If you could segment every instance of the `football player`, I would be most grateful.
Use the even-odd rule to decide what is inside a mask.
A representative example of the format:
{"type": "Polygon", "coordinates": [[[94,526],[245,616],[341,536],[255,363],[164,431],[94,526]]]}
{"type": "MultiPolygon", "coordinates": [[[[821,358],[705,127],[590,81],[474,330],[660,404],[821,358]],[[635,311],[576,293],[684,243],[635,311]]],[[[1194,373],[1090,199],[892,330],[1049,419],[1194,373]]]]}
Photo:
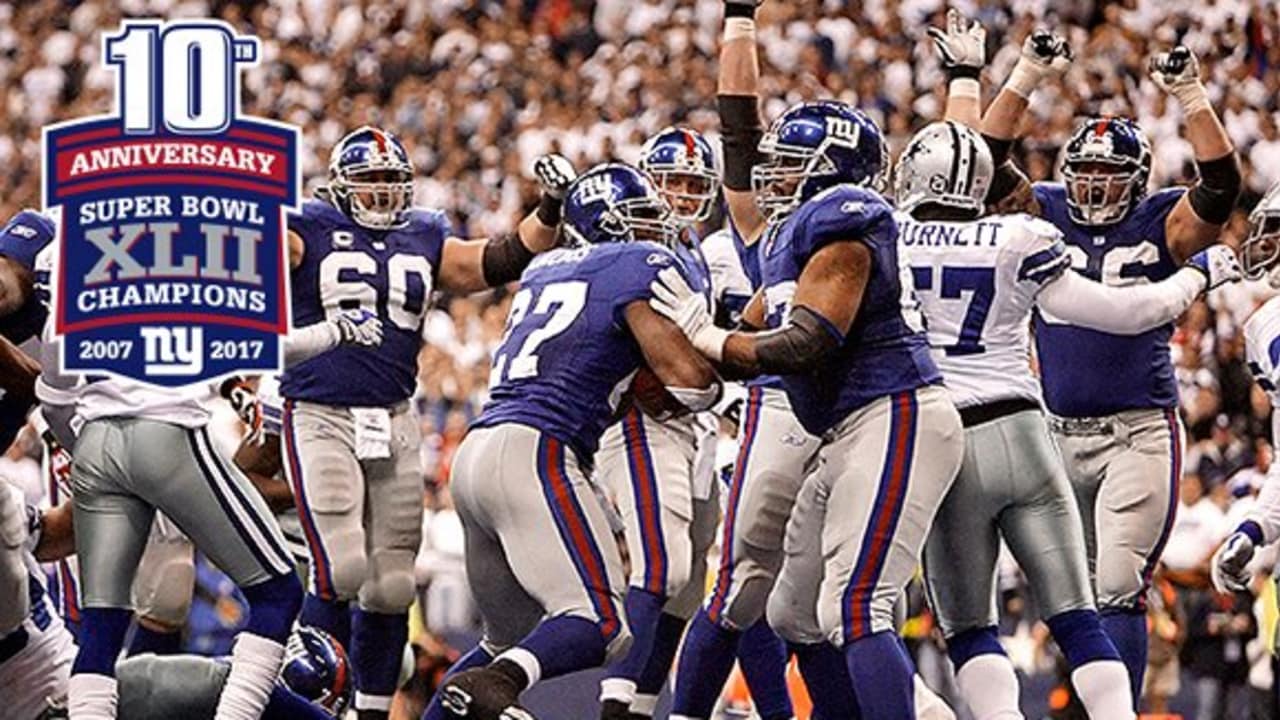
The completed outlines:
{"type": "Polygon", "coordinates": [[[1221,244],[1195,254],[1184,269],[1160,283],[1121,289],[1100,285],[1072,272],[1061,233],[1046,222],[1022,214],[981,217],[994,169],[989,149],[977,131],[951,120],[926,126],[912,137],[898,162],[895,179],[901,257],[911,268],[934,355],[965,428],[966,451],[956,482],[944,501],[926,543],[925,564],[929,595],[957,673],[957,686],[976,720],[1020,718],[1017,678],[997,638],[994,578],[1002,538],[1028,578],[1041,614],[1072,669],[1072,683],[1092,718],[1134,718],[1126,669],[1100,624],[1090,591],[1080,515],[1039,404],[1040,389],[1029,363],[1029,327],[1033,306],[1076,324],[1118,334],[1135,334],[1172,321],[1202,292],[1241,276],[1233,252],[1221,244]]]}
{"type": "MultiPolygon", "coordinates": [[[[24,505],[20,490],[0,480],[0,639],[0,687],[4,687],[5,717],[15,720],[50,720],[67,717],[67,686],[76,651],[75,641],[49,602],[38,563],[67,558],[74,550],[72,511],[69,503],[43,511],[24,505]]],[[[120,698],[116,717],[122,720],[145,720],[180,717],[212,719],[230,668],[223,659],[188,656],[162,657],[148,653],[122,661],[116,668],[120,698]]],[[[262,716],[266,720],[331,720],[340,716],[351,696],[349,673],[341,646],[318,631],[303,628],[291,637],[284,664],[262,716]]]]}
{"type": "Polygon", "coordinates": [[[5,373],[0,398],[0,448],[7,448],[27,421],[27,417],[36,400],[30,389],[29,370],[38,364],[23,357],[16,347],[39,335],[47,316],[48,271],[37,266],[37,256],[54,240],[55,226],[48,217],[33,210],[23,210],[10,219],[0,230],[0,338],[13,343],[2,347],[0,360],[8,368],[20,370],[13,374],[5,373]],[[28,372],[21,372],[21,366],[25,366],[28,372]]]}
{"type": "MultiPolygon", "coordinates": [[[[1035,313],[1035,339],[1050,422],[1079,503],[1102,622],[1128,668],[1136,709],[1146,665],[1147,633],[1145,603],[1151,575],[1164,548],[1177,507],[1184,435],[1177,410],[1177,385],[1169,352],[1171,323],[1135,336],[1121,336],[1077,326],[1045,312],[1035,313]]],[[[1150,58],[1151,80],[1180,103],[1199,176],[1192,188],[1169,188],[1147,195],[1151,158],[1149,140],[1132,119],[1099,116],[1082,122],[1066,143],[1061,182],[1029,184],[1006,159],[1032,92],[1040,84],[1063,73],[1070,63],[1070,50],[1062,40],[1040,30],[1026,39],[1020,59],[981,123],[999,170],[988,203],[1021,209],[1044,218],[1062,231],[1074,271],[1107,284],[1124,285],[1160,281],[1175,273],[1181,263],[1214,241],[1233,210],[1242,181],[1233,145],[1208,100],[1195,55],[1182,45],[1150,58]]]]}
{"type": "Polygon", "coordinates": [[[804,539],[821,534],[821,544],[789,550],[768,608],[770,622],[783,637],[813,641],[816,634],[842,650],[863,718],[909,718],[915,715],[913,667],[895,632],[893,606],[918,565],[926,531],[959,466],[964,443],[959,416],[942,388],[911,292],[909,272],[897,262],[896,228],[889,205],[875,191],[887,169],[885,142],[877,125],[844,103],[829,101],[797,105],[776,119],[758,147],[769,160],[751,169],[756,198],[768,221],[760,250],[763,287],[744,314],[744,323],[757,331],[731,332],[715,327],[705,300],[675,273],[663,272],[654,288],[656,310],[678,322],[697,348],[727,372],[739,376],[779,374],[797,419],[808,433],[821,439],[811,507],[796,507],[789,530],[804,539]]]}
{"type": "Polygon", "coordinates": [[[476,720],[524,717],[517,704],[520,693],[538,681],[597,666],[623,656],[631,641],[625,618],[621,559],[586,473],[599,442],[633,377],[642,366],[667,390],[668,404],[696,412],[710,408],[719,397],[720,385],[710,364],[695,351],[678,327],[649,308],[650,284],[664,268],[683,278],[688,271],[671,250],[679,230],[669,208],[646,175],[626,165],[610,164],[594,168],[568,187],[563,232],[572,244],[535,260],[521,278],[521,290],[514,296],[505,336],[494,355],[490,399],[453,456],[450,486],[465,535],[468,580],[485,622],[485,640],[457,663],[424,717],[476,720]]]}
{"type": "MultiPolygon", "coordinates": [[[[1220,593],[1248,590],[1252,577],[1250,564],[1257,549],[1275,542],[1280,535],[1280,466],[1273,463],[1256,501],[1243,520],[1219,547],[1211,560],[1211,580],[1220,593]]],[[[1240,250],[1246,277],[1252,280],[1266,280],[1272,288],[1280,289],[1280,183],[1271,187],[1249,216],[1249,232],[1240,250]]],[[[1280,297],[1269,300],[1254,311],[1244,327],[1248,366],[1260,388],[1266,392],[1274,408],[1280,408],[1280,297]]],[[[1280,411],[1272,410],[1272,444],[1280,443],[1280,411]]]]}
{"type": "MultiPolygon", "coordinates": [[[[714,452],[714,428],[708,424],[709,414],[656,418],[635,405],[601,437],[596,463],[601,484],[612,491],[619,507],[631,562],[625,610],[634,641],[627,655],[609,667],[601,687],[602,719],[651,718],[688,620],[698,608],[705,588],[706,552],[714,540],[718,511],[713,463],[704,453],[714,452]]],[[[672,209],[672,218],[680,230],[672,249],[697,288],[711,297],[712,281],[695,226],[708,220],[718,199],[720,183],[713,150],[705,138],[693,129],[671,127],[658,132],[643,145],[638,167],[650,177],[672,209]]],[[[785,657],[776,637],[767,632],[750,636],[752,641],[763,640],[764,645],[747,644],[743,659],[753,681],[757,704],[766,720],[791,718],[792,712],[784,681],[785,657]],[[774,682],[761,682],[772,674],[774,682]]]]}
{"type": "Polygon", "coordinates": [[[352,131],[331,150],[329,186],[290,217],[288,235],[295,325],[307,326],[349,309],[361,309],[381,319],[384,336],[378,353],[341,347],[290,367],[282,377],[284,470],[292,487],[311,554],[311,590],[301,621],[337,633],[355,600],[349,648],[356,676],[355,708],[362,720],[386,719],[399,674],[402,648],[408,637],[407,611],[414,598],[413,562],[420,543],[423,487],[419,462],[420,429],[408,402],[415,388],[424,317],[432,291],[471,292],[515,281],[534,255],[552,246],[559,214],[558,194],[572,177],[572,167],[562,158],[543,157],[538,163],[539,172],[554,183],[537,210],[522,221],[518,233],[481,241],[453,237],[444,213],[412,206],[414,170],[401,140],[381,129],[365,126],[352,131]]]}

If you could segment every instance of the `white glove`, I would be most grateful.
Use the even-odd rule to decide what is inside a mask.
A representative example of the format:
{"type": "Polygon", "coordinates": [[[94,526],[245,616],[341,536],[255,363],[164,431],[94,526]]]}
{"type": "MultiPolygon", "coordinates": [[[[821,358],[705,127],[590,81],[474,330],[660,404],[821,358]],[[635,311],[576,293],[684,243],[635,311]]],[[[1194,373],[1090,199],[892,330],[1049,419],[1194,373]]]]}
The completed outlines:
{"type": "Polygon", "coordinates": [[[947,15],[946,30],[931,27],[927,31],[939,54],[943,68],[951,79],[959,77],[977,78],[986,62],[985,53],[986,30],[979,22],[969,20],[959,10],[951,9],[947,15]]]}
{"type": "Polygon", "coordinates": [[[653,296],[650,301],[650,307],[676,324],[699,352],[714,361],[721,361],[724,343],[730,333],[714,325],[713,319],[706,297],[690,288],[677,268],[673,266],[659,271],[657,278],[649,285],[653,296]]]}
{"type": "Polygon", "coordinates": [[[1197,253],[1187,260],[1187,265],[1204,273],[1206,277],[1206,293],[1224,284],[1239,281],[1244,277],[1236,253],[1230,248],[1221,244],[1215,244],[1197,253]]]}
{"type": "Polygon", "coordinates": [[[1065,38],[1055,35],[1044,29],[1037,29],[1024,41],[1019,58],[1005,86],[1023,98],[1029,98],[1032,92],[1046,80],[1061,77],[1069,68],[1073,59],[1073,53],[1065,38]]]}
{"type": "Polygon", "coordinates": [[[1187,47],[1180,45],[1167,52],[1157,53],[1150,58],[1148,69],[1154,83],[1164,91],[1174,96],[1179,102],[1186,114],[1205,109],[1211,109],[1205,88],[1200,79],[1198,58],[1187,47]]]}
{"type": "Polygon", "coordinates": [[[1214,586],[1219,592],[1242,591],[1247,589],[1252,575],[1247,566],[1255,554],[1252,540],[1244,532],[1233,532],[1214,553],[1211,563],[1211,579],[1214,586]]]}
{"type": "Polygon", "coordinates": [[[554,153],[539,156],[534,162],[533,171],[539,185],[541,192],[557,200],[562,200],[568,187],[577,177],[577,173],[572,163],[562,155],[554,153]]]}
{"type": "Polygon", "coordinates": [[[338,343],[342,345],[358,345],[368,347],[375,347],[381,344],[383,338],[382,321],[372,312],[363,309],[343,310],[328,320],[336,329],[338,333],[338,343]]]}

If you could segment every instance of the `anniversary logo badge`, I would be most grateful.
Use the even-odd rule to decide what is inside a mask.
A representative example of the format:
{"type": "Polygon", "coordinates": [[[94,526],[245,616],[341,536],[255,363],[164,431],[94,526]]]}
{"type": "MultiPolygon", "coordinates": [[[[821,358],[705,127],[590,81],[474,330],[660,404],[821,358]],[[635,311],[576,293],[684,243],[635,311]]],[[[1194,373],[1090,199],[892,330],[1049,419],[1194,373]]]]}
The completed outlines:
{"type": "Polygon", "coordinates": [[[106,64],[117,73],[117,107],[114,114],[70,121],[44,128],[44,205],[61,209],[60,245],[52,287],[56,335],[63,338],[61,364],[66,372],[107,373],[162,385],[181,385],[241,372],[279,370],[289,315],[283,216],[298,200],[297,128],[240,113],[239,72],[259,59],[259,39],[236,34],[230,26],[219,21],[169,22],[131,20],[102,40],[106,64]]]}

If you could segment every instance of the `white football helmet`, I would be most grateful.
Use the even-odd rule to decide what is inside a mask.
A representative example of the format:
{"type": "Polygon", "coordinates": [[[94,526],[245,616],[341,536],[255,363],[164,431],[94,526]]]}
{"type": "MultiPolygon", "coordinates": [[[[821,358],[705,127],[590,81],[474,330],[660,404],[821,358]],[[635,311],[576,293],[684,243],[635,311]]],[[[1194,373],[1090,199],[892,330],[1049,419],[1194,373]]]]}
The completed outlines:
{"type": "Polygon", "coordinates": [[[1244,274],[1249,280],[1259,280],[1265,277],[1273,288],[1280,288],[1280,182],[1271,187],[1263,198],[1249,215],[1249,232],[1241,246],[1241,257],[1244,274]]]}
{"type": "Polygon", "coordinates": [[[899,158],[894,177],[894,192],[898,209],[906,213],[923,204],[981,212],[994,175],[994,165],[991,153],[984,140],[975,130],[953,120],[929,124],[914,135],[899,158]]]}

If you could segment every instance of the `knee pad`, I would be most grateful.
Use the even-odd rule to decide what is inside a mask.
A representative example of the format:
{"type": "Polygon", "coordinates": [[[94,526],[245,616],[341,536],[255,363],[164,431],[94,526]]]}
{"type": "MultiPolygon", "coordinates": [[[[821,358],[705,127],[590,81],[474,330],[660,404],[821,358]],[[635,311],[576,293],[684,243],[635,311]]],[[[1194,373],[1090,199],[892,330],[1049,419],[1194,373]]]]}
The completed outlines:
{"type": "Polygon", "coordinates": [[[807,645],[825,642],[827,638],[820,625],[814,607],[807,608],[796,602],[787,593],[775,591],[768,596],[766,611],[768,623],[781,638],[790,643],[807,645]]]}
{"type": "Polygon", "coordinates": [[[400,613],[408,609],[415,599],[416,587],[414,576],[414,553],[401,550],[375,550],[370,560],[368,575],[359,592],[359,596],[361,607],[374,612],[385,613],[400,613]]]}
{"type": "Polygon", "coordinates": [[[369,563],[364,551],[364,536],[356,531],[337,535],[324,541],[327,558],[327,568],[323,558],[312,558],[316,566],[312,575],[327,573],[331,587],[329,593],[321,592],[318,586],[316,594],[326,599],[352,600],[357,598],[370,572],[369,563]]]}
{"type": "Polygon", "coordinates": [[[185,553],[174,555],[154,564],[144,564],[134,582],[133,593],[135,613],[169,629],[180,629],[186,622],[193,596],[195,570],[189,547],[183,546],[185,553]]]}

